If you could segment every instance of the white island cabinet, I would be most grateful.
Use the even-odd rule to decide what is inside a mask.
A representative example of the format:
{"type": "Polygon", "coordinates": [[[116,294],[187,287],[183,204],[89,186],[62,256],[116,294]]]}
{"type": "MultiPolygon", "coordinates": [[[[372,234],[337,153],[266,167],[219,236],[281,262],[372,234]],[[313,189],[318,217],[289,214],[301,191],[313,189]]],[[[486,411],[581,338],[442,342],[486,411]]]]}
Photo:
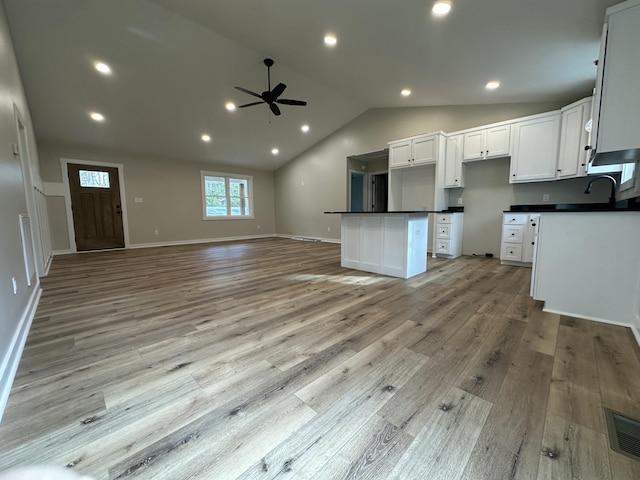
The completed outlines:
{"type": "Polygon", "coordinates": [[[589,212],[541,212],[536,255],[532,278],[532,294],[535,299],[545,301],[545,311],[582,318],[630,326],[640,343],[640,211],[610,211],[602,212],[593,211],[589,212]]]}
{"type": "Polygon", "coordinates": [[[347,212],[327,212],[342,214],[341,231],[341,267],[382,274],[406,279],[426,271],[427,265],[428,212],[351,213],[347,212]]]}

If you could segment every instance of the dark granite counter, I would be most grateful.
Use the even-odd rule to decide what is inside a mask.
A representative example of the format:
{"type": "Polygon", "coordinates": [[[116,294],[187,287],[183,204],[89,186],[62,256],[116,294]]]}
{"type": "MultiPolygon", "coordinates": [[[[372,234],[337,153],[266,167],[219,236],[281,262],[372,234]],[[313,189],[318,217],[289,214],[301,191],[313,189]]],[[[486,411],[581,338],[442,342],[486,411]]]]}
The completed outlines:
{"type": "Polygon", "coordinates": [[[609,212],[640,211],[640,202],[638,198],[634,198],[619,201],[614,204],[608,203],[585,203],[563,204],[545,204],[523,205],[511,205],[509,210],[505,210],[504,213],[515,212],[534,212],[538,213],[569,212],[609,212]]]}

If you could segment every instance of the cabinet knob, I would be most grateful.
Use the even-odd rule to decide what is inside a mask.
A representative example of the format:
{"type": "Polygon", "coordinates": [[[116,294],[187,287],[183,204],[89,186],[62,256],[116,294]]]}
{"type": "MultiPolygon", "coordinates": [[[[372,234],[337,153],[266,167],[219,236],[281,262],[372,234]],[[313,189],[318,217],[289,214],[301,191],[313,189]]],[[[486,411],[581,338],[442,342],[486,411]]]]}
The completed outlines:
{"type": "Polygon", "coordinates": [[[535,227],[536,225],[536,223],[531,223],[533,224],[531,225],[535,227]]]}
{"type": "Polygon", "coordinates": [[[517,175],[515,173],[511,175],[514,177],[517,175]]]}
{"type": "Polygon", "coordinates": [[[557,169],[557,172],[561,172],[561,169],[557,169]]]}
{"type": "Polygon", "coordinates": [[[585,151],[587,151],[591,149],[592,147],[590,145],[586,145],[584,148],[585,151]]]}
{"type": "Polygon", "coordinates": [[[535,245],[535,241],[534,243],[532,240],[531,245],[535,245]]]}

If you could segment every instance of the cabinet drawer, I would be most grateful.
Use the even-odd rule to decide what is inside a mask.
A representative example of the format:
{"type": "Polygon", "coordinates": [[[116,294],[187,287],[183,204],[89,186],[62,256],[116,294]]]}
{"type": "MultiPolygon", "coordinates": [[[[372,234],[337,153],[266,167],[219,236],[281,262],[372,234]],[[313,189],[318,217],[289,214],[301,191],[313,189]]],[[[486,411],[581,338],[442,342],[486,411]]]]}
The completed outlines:
{"type": "Polygon", "coordinates": [[[449,224],[438,224],[437,227],[437,238],[449,239],[450,238],[451,230],[451,225],[449,224]]]}
{"type": "Polygon", "coordinates": [[[440,224],[451,224],[453,220],[453,214],[438,214],[436,218],[437,223],[440,224]]]}
{"type": "Polygon", "coordinates": [[[450,240],[437,240],[436,245],[436,253],[443,254],[450,254],[451,252],[451,247],[450,240]]]}
{"type": "Polygon", "coordinates": [[[521,261],[522,257],[522,246],[515,244],[506,244],[502,246],[501,258],[502,260],[517,261],[521,261]]]}
{"type": "Polygon", "coordinates": [[[523,225],[527,222],[528,218],[528,214],[514,214],[510,213],[508,214],[504,214],[503,223],[505,225],[523,225]]]}
{"type": "Polygon", "coordinates": [[[506,243],[522,243],[523,241],[524,226],[517,225],[513,225],[509,226],[505,225],[503,228],[503,234],[502,241],[506,243]]]}

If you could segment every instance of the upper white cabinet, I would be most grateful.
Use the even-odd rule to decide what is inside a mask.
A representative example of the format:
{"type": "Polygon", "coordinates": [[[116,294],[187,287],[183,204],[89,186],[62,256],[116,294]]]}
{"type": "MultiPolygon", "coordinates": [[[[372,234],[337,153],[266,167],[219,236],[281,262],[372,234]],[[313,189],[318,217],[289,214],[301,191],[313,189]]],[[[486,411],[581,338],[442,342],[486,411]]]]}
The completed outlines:
{"type": "Polygon", "coordinates": [[[395,141],[389,142],[389,164],[391,168],[400,168],[423,164],[430,164],[435,163],[437,159],[438,145],[440,134],[428,134],[395,141]]]}
{"type": "Polygon", "coordinates": [[[463,156],[464,161],[483,159],[505,156],[509,155],[510,130],[511,125],[502,125],[478,129],[464,133],[463,156]]]}
{"type": "Polygon", "coordinates": [[[532,116],[527,119],[513,124],[511,130],[511,141],[512,149],[510,173],[510,183],[546,181],[555,180],[557,168],[561,118],[561,111],[532,116]]]}
{"type": "Polygon", "coordinates": [[[557,178],[561,179],[568,178],[585,176],[587,173],[587,167],[590,154],[588,147],[589,137],[589,133],[585,127],[591,116],[591,111],[592,99],[589,97],[562,108],[562,118],[560,142],[557,172],[557,178]]]}
{"type": "Polygon", "coordinates": [[[462,162],[462,147],[463,135],[460,134],[447,137],[446,142],[446,149],[444,163],[444,187],[449,188],[464,187],[464,166],[462,162]]]}
{"type": "Polygon", "coordinates": [[[595,165],[632,162],[640,157],[640,99],[638,84],[640,74],[640,0],[631,0],[608,8],[604,28],[596,84],[592,138],[597,154],[594,161],[595,165]]]}

